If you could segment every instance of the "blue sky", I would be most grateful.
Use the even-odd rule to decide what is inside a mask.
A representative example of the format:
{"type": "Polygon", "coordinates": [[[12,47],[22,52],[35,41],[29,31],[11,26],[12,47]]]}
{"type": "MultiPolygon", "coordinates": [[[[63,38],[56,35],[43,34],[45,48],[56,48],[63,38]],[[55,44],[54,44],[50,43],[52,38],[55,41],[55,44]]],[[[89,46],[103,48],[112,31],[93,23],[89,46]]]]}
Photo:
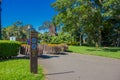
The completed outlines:
{"type": "Polygon", "coordinates": [[[57,0],[2,0],[2,26],[5,27],[11,25],[15,22],[18,21],[22,21],[24,25],[25,24],[32,24],[37,30],[37,27],[41,25],[43,22],[47,20],[51,20],[53,15],[57,14],[56,13],[52,7],[49,5],[52,3],[56,1],[57,0]]]}

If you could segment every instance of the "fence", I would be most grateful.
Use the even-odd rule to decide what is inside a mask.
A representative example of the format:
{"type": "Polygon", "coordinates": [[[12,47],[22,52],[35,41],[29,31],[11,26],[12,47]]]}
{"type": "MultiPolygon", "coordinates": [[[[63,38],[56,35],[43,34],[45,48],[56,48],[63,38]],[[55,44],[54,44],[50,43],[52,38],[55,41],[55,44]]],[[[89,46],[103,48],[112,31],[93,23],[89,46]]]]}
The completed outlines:
{"type": "MultiPolygon", "coordinates": [[[[67,50],[68,48],[68,46],[64,44],[54,45],[56,44],[40,44],[42,45],[38,45],[37,50],[38,48],[38,56],[42,55],[43,53],[50,54],[54,54],[63,52],[67,50]]],[[[28,45],[22,45],[20,49],[20,54],[27,55],[31,54],[30,53],[30,46],[28,45]]]]}

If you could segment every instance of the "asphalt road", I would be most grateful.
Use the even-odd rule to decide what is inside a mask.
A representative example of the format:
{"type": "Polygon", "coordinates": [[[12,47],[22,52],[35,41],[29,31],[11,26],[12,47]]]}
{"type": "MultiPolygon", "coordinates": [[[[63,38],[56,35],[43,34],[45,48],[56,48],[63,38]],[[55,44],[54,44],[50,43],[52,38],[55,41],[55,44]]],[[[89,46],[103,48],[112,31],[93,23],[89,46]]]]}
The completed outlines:
{"type": "Polygon", "coordinates": [[[120,80],[120,60],[116,59],[101,57],[97,56],[85,55],[70,53],[65,53],[67,54],[55,55],[51,55],[45,54],[41,57],[39,57],[38,62],[38,63],[44,67],[45,73],[47,80],[120,80]]]}

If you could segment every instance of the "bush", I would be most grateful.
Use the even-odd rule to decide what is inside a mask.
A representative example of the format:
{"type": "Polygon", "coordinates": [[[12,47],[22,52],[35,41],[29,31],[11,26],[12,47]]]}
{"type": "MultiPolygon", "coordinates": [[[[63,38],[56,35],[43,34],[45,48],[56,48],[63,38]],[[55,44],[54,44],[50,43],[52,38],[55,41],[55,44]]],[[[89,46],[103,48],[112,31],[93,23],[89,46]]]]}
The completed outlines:
{"type": "Polygon", "coordinates": [[[78,42],[68,42],[67,45],[76,45],[76,46],[81,44],[78,42]]]}
{"type": "Polygon", "coordinates": [[[20,42],[14,41],[10,41],[0,40],[0,59],[8,58],[13,56],[17,56],[19,51],[20,46],[21,46],[20,42]]]}

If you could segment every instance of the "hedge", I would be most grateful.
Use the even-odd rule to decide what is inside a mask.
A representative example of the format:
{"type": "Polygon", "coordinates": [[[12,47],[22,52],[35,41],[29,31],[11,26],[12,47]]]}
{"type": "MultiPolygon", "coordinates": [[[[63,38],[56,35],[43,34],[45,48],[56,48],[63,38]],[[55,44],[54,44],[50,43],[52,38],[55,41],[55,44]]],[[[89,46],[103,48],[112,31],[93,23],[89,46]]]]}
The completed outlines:
{"type": "Polygon", "coordinates": [[[7,58],[14,56],[17,56],[19,51],[19,49],[21,45],[21,43],[16,41],[12,41],[0,40],[0,59],[7,58]]]}

